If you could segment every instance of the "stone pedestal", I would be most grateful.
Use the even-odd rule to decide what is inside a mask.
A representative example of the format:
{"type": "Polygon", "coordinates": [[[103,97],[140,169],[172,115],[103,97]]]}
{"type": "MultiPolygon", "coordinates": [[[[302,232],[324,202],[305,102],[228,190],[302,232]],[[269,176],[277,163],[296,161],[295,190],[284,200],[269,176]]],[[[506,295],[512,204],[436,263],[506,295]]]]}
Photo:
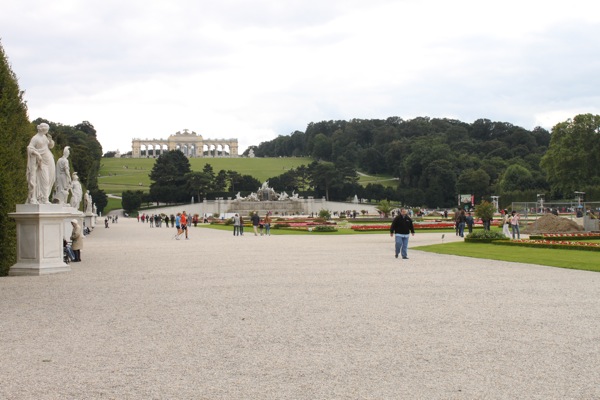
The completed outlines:
{"type": "Polygon", "coordinates": [[[82,227],[87,227],[91,230],[93,230],[95,226],[95,219],[94,214],[85,214],[83,218],[84,224],[82,227]]]}
{"type": "Polygon", "coordinates": [[[72,233],[73,227],[71,223],[71,219],[76,219],[81,227],[83,227],[84,217],[84,213],[72,207],[63,205],[63,212],[67,213],[70,215],[64,219],[64,239],[70,242],[70,237],[72,233]]]}
{"type": "Polygon", "coordinates": [[[8,215],[16,220],[17,228],[17,263],[10,268],[9,276],[30,275],[36,276],[54,273],[67,272],[71,270],[69,266],[63,262],[64,219],[71,215],[64,211],[62,205],[52,204],[24,204],[16,206],[16,212],[8,215]]]}

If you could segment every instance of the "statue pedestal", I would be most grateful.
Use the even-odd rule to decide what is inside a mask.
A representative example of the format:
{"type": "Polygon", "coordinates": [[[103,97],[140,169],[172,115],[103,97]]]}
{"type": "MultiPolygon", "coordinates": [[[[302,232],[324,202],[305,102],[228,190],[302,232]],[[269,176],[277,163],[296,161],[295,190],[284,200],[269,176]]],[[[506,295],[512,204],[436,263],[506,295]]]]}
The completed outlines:
{"type": "Polygon", "coordinates": [[[72,233],[73,227],[71,223],[71,219],[76,219],[81,227],[83,227],[84,217],[84,213],[72,207],[64,205],[62,211],[70,215],[62,221],[64,221],[64,239],[70,242],[70,237],[72,233]]]}
{"type": "Polygon", "coordinates": [[[15,212],[8,215],[16,220],[17,228],[17,263],[10,268],[8,276],[21,276],[25,275],[34,276],[71,271],[70,267],[63,261],[64,220],[71,215],[63,209],[62,205],[52,204],[18,204],[15,212]]]}
{"type": "Polygon", "coordinates": [[[84,219],[83,217],[84,224],[83,226],[87,227],[91,230],[93,230],[96,224],[95,221],[96,220],[94,214],[84,214],[84,219]]]}

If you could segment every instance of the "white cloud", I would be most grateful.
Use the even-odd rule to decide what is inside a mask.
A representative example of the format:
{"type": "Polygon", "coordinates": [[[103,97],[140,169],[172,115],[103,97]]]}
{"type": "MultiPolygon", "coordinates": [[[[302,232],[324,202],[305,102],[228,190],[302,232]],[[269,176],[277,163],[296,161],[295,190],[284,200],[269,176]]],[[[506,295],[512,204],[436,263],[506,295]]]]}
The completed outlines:
{"type": "Polygon", "coordinates": [[[50,3],[37,0],[26,0],[5,5],[0,16],[2,43],[28,102],[31,119],[41,117],[68,125],[87,120],[95,126],[104,149],[129,150],[132,137],[165,137],[186,127],[208,138],[238,137],[241,149],[306,127],[309,122],[333,119],[403,117],[452,117],[468,122],[481,118],[506,121],[530,129],[540,124],[546,128],[582,112],[599,113],[597,72],[600,62],[600,6],[591,1],[562,2],[506,1],[500,4],[466,0],[449,1],[380,0],[367,2],[355,0],[305,1],[181,1],[165,2],[97,0],[86,2],[62,0],[50,3]]]}

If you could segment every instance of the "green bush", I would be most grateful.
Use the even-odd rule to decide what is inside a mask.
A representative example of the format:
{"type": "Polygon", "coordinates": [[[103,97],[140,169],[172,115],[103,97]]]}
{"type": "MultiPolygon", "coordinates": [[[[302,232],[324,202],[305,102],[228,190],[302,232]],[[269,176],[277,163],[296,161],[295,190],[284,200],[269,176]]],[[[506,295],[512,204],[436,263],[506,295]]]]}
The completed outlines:
{"type": "Polygon", "coordinates": [[[319,225],[321,226],[316,226],[312,228],[313,230],[313,232],[337,232],[337,228],[333,227],[335,226],[327,225],[319,225]]]}
{"type": "Polygon", "coordinates": [[[471,239],[504,239],[508,238],[502,233],[497,231],[492,231],[482,230],[484,231],[479,231],[473,232],[467,235],[466,238],[471,239]]]}
{"type": "Polygon", "coordinates": [[[479,230],[480,231],[475,231],[469,234],[465,238],[465,242],[474,243],[490,243],[494,241],[503,240],[510,240],[503,233],[495,231],[479,230]]]}
{"type": "Polygon", "coordinates": [[[324,219],[327,220],[331,219],[331,214],[328,210],[322,209],[319,212],[319,217],[324,219]]]}

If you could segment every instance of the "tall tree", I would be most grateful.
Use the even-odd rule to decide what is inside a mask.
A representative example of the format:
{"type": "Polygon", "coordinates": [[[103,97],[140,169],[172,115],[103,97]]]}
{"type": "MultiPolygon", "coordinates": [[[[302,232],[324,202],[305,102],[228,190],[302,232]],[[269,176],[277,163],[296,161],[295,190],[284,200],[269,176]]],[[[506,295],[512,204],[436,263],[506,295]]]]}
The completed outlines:
{"type": "Polygon", "coordinates": [[[19,89],[17,77],[11,69],[6,55],[0,42],[0,276],[7,274],[10,267],[16,263],[16,226],[14,220],[8,217],[8,213],[16,211],[16,204],[25,202],[27,196],[26,169],[26,147],[35,130],[28,121],[26,104],[23,98],[23,92],[19,89]]]}
{"type": "Polygon", "coordinates": [[[559,123],[553,127],[548,150],[541,160],[541,166],[546,172],[549,181],[553,189],[561,191],[565,194],[570,193],[590,184],[599,185],[600,181],[599,167],[600,163],[600,115],[580,114],[572,119],[559,123]]]}
{"type": "Polygon", "coordinates": [[[186,186],[186,174],[191,172],[190,164],[188,159],[181,151],[175,150],[171,150],[159,156],[152,169],[150,174],[150,178],[153,182],[150,186],[150,196],[152,200],[164,202],[182,202],[188,200],[188,192],[186,186]]]}
{"type": "Polygon", "coordinates": [[[212,191],[214,176],[211,176],[211,174],[205,171],[197,171],[193,172],[190,172],[186,174],[185,178],[188,188],[190,195],[195,196],[196,201],[200,201],[205,198],[208,192],[212,191]]]}
{"type": "Polygon", "coordinates": [[[470,194],[474,195],[476,199],[480,199],[484,194],[488,194],[490,180],[490,176],[481,168],[479,169],[466,169],[458,177],[456,185],[457,194],[470,194]]]}

